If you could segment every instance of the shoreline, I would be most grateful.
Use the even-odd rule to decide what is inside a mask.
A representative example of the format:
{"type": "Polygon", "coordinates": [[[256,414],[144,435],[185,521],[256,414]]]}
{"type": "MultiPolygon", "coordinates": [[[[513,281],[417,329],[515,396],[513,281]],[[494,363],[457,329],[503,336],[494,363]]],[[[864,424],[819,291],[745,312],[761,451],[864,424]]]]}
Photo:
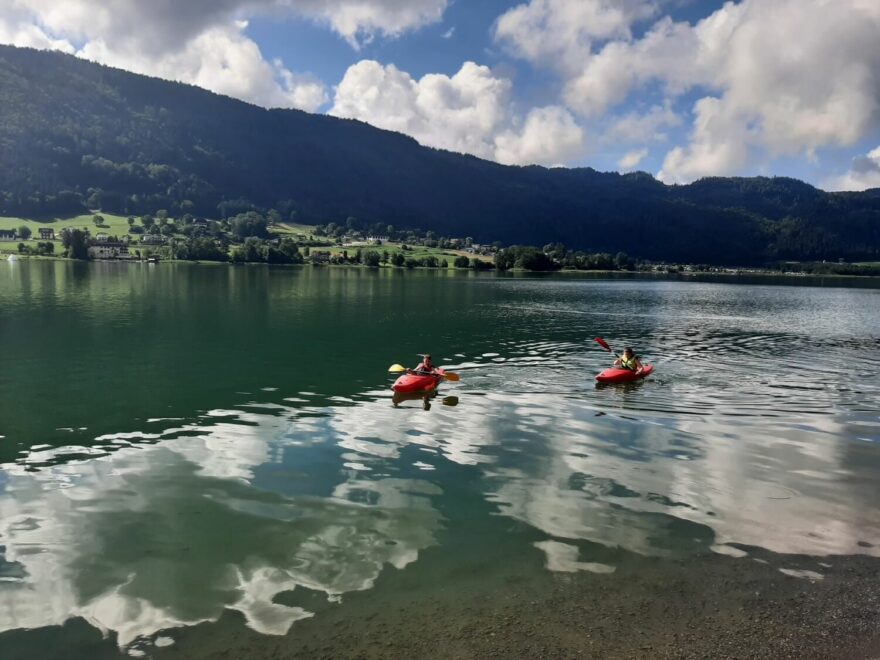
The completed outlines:
{"type": "MultiPolygon", "coordinates": [[[[238,263],[206,260],[161,260],[152,264],[189,264],[205,266],[251,267],[256,266],[279,268],[353,268],[376,271],[422,272],[495,273],[546,277],[559,276],[583,276],[587,275],[640,277],[664,279],[709,277],[707,278],[782,278],[796,280],[823,279],[827,278],[860,281],[880,281],[880,275],[863,275],[828,273],[818,274],[810,273],[778,272],[767,270],[745,270],[732,267],[730,271],[721,272],[713,271],[692,271],[670,272],[650,270],[580,270],[564,269],[552,271],[537,271],[518,269],[499,271],[493,267],[477,270],[472,268],[438,267],[433,268],[421,266],[412,268],[391,266],[370,267],[363,264],[314,264],[310,263],[290,264],[271,264],[263,262],[242,262],[238,263]]],[[[18,258],[12,261],[54,261],[76,263],[148,264],[148,261],[141,259],[98,259],[80,260],[51,255],[22,255],[0,252],[0,261],[13,254],[18,258]]]]}
{"type": "MultiPolygon", "coordinates": [[[[858,555],[820,558],[778,555],[760,549],[741,547],[744,559],[709,553],[689,558],[640,558],[609,576],[586,572],[536,574],[521,563],[487,567],[486,574],[446,574],[447,566],[436,569],[441,579],[414,593],[405,571],[387,570],[380,581],[385,588],[345,595],[343,604],[327,604],[324,594],[289,592],[293,603],[315,609],[316,616],[296,622],[284,637],[261,636],[243,625],[242,616],[227,611],[218,621],[171,633],[176,644],[153,653],[157,659],[249,657],[254,658],[328,658],[495,657],[682,658],[837,658],[872,657],[880,651],[878,558],[858,555]],[[782,573],[782,568],[813,570],[814,580],[782,573]]],[[[435,552],[426,552],[422,561],[444,563],[435,552]]]]}

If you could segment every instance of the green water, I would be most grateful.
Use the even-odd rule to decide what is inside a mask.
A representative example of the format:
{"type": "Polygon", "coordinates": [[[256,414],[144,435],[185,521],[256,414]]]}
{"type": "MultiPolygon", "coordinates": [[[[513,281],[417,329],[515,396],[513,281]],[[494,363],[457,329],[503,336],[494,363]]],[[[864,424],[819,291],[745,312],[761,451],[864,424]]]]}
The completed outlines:
{"type": "Polygon", "coordinates": [[[880,554],[880,290],[826,281],[823,286],[624,279],[527,278],[447,272],[401,272],[342,269],[18,262],[0,267],[0,657],[89,658],[136,654],[198,656],[219,633],[246,635],[254,658],[280,640],[295,649],[299,626],[328,627],[358,617],[367,596],[376,603],[446,591],[465,594],[510,583],[505,570],[539,587],[564,575],[636,575],[648,562],[720,555],[742,563],[758,550],[774,554],[785,567],[821,576],[829,557],[880,554]],[[425,352],[462,375],[461,383],[444,385],[437,399],[392,405],[387,367],[425,352]],[[657,372],[642,384],[596,388],[592,378],[610,359],[590,340],[599,334],[619,347],[629,342],[657,372]]]}

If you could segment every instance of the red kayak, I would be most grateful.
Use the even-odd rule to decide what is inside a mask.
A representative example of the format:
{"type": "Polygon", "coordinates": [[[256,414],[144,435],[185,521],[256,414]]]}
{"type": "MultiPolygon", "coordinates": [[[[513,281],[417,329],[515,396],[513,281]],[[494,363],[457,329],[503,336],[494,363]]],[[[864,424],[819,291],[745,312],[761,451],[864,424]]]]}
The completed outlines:
{"type": "Polygon", "coordinates": [[[392,386],[392,390],[398,393],[423,392],[430,392],[436,389],[436,388],[443,379],[444,369],[437,369],[435,374],[430,374],[408,373],[399,377],[392,386]]]}
{"type": "Polygon", "coordinates": [[[631,369],[611,368],[607,369],[596,376],[596,381],[603,383],[623,383],[637,381],[647,377],[653,372],[653,365],[647,365],[637,371],[629,370],[631,369]]]}

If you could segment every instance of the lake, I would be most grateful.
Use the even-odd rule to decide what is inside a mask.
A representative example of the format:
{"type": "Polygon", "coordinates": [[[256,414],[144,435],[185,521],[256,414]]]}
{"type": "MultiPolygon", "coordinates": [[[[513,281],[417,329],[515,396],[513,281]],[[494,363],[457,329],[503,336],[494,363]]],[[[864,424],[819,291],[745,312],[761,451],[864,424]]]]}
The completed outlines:
{"type": "Polygon", "coordinates": [[[875,649],[880,634],[880,289],[869,281],[848,288],[843,280],[708,281],[594,277],[534,277],[448,272],[20,261],[0,268],[0,658],[239,657],[704,656],[828,657],[875,649]],[[461,375],[461,382],[443,384],[437,397],[392,403],[390,364],[416,364],[422,352],[461,375]],[[649,380],[624,386],[595,386],[594,377],[612,359],[591,340],[598,335],[620,350],[628,343],[656,370],[649,380]]]}

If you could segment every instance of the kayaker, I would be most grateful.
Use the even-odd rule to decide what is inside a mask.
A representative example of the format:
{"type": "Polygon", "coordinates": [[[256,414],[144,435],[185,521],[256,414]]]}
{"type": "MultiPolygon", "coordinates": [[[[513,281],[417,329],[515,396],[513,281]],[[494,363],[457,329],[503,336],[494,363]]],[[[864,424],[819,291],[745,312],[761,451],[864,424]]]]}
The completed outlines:
{"type": "Polygon", "coordinates": [[[432,362],[432,358],[430,354],[425,354],[421,356],[423,357],[422,362],[414,369],[409,371],[410,373],[431,374],[436,373],[436,368],[432,362]]]}
{"type": "Polygon", "coordinates": [[[614,366],[625,369],[637,372],[643,368],[638,356],[635,355],[631,347],[626,347],[622,355],[617,358],[614,363],[614,366]]]}

